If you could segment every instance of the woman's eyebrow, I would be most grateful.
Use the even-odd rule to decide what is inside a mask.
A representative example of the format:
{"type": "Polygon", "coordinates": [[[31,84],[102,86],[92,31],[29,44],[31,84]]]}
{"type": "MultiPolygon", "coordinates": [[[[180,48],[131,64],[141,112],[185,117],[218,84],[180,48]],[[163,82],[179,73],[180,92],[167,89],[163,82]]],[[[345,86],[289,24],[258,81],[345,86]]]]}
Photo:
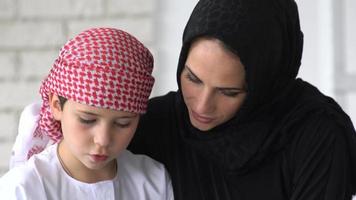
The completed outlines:
{"type": "Polygon", "coordinates": [[[217,87],[217,89],[222,90],[233,90],[246,92],[247,90],[245,86],[241,86],[243,87],[217,87]]]}
{"type": "Polygon", "coordinates": [[[193,77],[195,79],[198,81],[202,82],[198,76],[197,76],[186,64],[185,67],[188,71],[193,77]]]}
{"type": "MultiPolygon", "coordinates": [[[[216,89],[221,90],[231,90],[242,91],[246,91],[245,87],[216,87],[216,89]]],[[[195,75],[193,71],[186,65],[185,66],[185,67],[188,71],[193,77],[195,79],[200,82],[202,82],[197,75],[195,75]]]]}

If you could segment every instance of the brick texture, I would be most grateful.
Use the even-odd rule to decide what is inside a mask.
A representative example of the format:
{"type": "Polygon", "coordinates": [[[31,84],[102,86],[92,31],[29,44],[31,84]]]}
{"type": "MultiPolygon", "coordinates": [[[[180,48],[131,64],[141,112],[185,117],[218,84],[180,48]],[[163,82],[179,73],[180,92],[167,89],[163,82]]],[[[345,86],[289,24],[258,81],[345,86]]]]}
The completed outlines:
{"type": "Polygon", "coordinates": [[[348,41],[345,43],[346,49],[346,54],[345,59],[346,57],[346,64],[345,62],[347,72],[356,76],[356,39],[354,39],[356,34],[356,28],[355,24],[356,14],[356,1],[352,0],[345,0],[345,30],[345,41],[348,41]]]}
{"type": "Polygon", "coordinates": [[[0,85],[1,96],[0,101],[0,110],[10,110],[13,108],[17,109],[21,108],[35,100],[39,99],[39,95],[38,92],[40,84],[40,80],[38,81],[25,82],[27,81],[6,82],[1,84],[0,85]]]}
{"type": "Polygon", "coordinates": [[[346,98],[346,108],[345,106],[346,111],[350,116],[353,122],[354,122],[354,126],[356,126],[356,92],[352,92],[348,93],[348,94],[346,98]]]}
{"type": "Polygon", "coordinates": [[[15,15],[16,8],[15,5],[15,1],[13,0],[1,0],[0,3],[0,18],[3,19],[9,19],[14,17],[15,15]]]}
{"type": "Polygon", "coordinates": [[[5,173],[8,169],[9,165],[9,159],[11,155],[11,150],[14,142],[10,141],[5,142],[3,140],[0,146],[0,153],[1,151],[0,158],[0,176],[5,173]]]}
{"type": "Polygon", "coordinates": [[[15,57],[15,53],[13,52],[0,52],[0,63],[1,69],[0,76],[0,80],[2,79],[6,79],[13,78],[15,75],[15,61],[16,61],[15,57]]]}
{"type": "Polygon", "coordinates": [[[19,73],[20,79],[27,80],[31,79],[32,80],[36,80],[44,78],[47,74],[49,69],[52,65],[58,54],[59,50],[41,50],[39,51],[25,51],[21,53],[20,54],[19,58],[20,62],[20,68],[19,73]]]}
{"type": "Polygon", "coordinates": [[[21,49],[26,48],[33,49],[47,47],[57,46],[61,44],[65,40],[63,28],[60,22],[52,22],[46,21],[40,22],[30,21],[26,22],[20,21],[13,21],[15,22],[0,23],[0,39],[0,49],[21,49]]]}
{"type": "Polygon", "coordinates": [[[16,113],[12,112],[3,112],[1,113],[0,114],[0,120],[4,125],[5,126],[0,126],[0,141],[11,141],[13,140],[15,135],[13,134],[15,133],[17,129],[17,125],[18,121],[16,113]]]}
{"type": "Polygon", "coordinates": [[[135,14],[148,14],[153,13],[156,5],[154,0],[108,0],[110,6],[108,8],[108,13],[111,15],[119,15],[126,14],[130,15],[135,14]]]}
{"type": "Polygon", "coordinates": [[[90,27],[95,27],[99,26],[104,27],[116,27],[124,30],[132,34],[145,44],[150,44],[153,39],[153,28],[152,23],[153,25],[153,19],[148,18],[144,17],[136,17],[132,18],[122,18],[114,20],[112,19],[85,20],[77,20],[71,21],[68,25],[68,29],[69,35],[73,36],[74,35],[80,32],[84,29],[90,27]]]}
{"type": "Polygon", "coordinates": [[[30,0],[32,1],[24,0],[19,0],[19,13],[21,17],[30,18],[40,18],[38,19],[47,18],[53,18],[60,19],[69,18],[67,19],[78,17],[98,17],[104,13],[103,6],[103,0],[59,0],[61,1],[55,0],[30,0]]]}

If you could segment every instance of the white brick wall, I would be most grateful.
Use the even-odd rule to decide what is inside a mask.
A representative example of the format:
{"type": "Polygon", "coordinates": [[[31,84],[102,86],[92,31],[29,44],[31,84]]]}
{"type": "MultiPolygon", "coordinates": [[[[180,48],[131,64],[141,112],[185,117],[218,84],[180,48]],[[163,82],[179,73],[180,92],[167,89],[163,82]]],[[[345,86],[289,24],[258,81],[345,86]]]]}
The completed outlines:
{"type": "Polygon", "coordinates": [[[6,112],[2,111],[0,114],[0,120],[2,124],[6,124],[6,126],[0,126],[0,142],[7,141],[11,141],[14,139],[16,130],[17,130],[17,125],[18,121],[16,113],[7,111],[6,112]]]}
{"type": "Polygon", "coordinates": [[[130,0],[108,0],[110,7],[108,7],[108,14],[113,15],[130,14],[128,15],[137,14],[148,14],[154,12],[156,5],[155,0],[138,0],[134,1],[130,0]]]}
{"type": "Polygon", "coordinates": [[[102,26],[117,27],[126,31],[132,34],[145,44],[150,44],[153,40],[153,19],[146,17],[123,17],[119,19],[94,19],[74,20],[68,23],[68,32],[70,36],[74,35],[78,33],[82,30],[87,27],[102,26]]]}
{"type": "Polygon", "coordinates": [[[13,0],[1,0],[0,3],[0,18],[2,19],[6,19],[11,18],[15,16],[15,1],[13,0]]]}
{"type": "Polygon", "coordinates": [[[46,76],[54,60],[57,56],[59,49],[67,40],[85,29],[96,26],[107,26],[121,28],[136,36],[141,41],[151,48],[155,48],[154,39],[154,12],[156,0],[43,0],[0,0],[0,97],[0,176],[7,171],[11,148],[17,133],[17,129],[19,116],[24,106],[32,102],[40,99],[38,92],[41,80],[46,76]]]}
{"type": "Polygon", "coordinates": [[[24,51],[19,54],[20,67],[19,72],[20,79],[29,80],[29,79],[34,80],[36,80],[44,78],[48,73],[49,68],[52,66],[53,62],[56,58],[58,55],[59,50],[41,50],[37,51],[24,51]]]}
{"type": "Polygon", "coordinates": [[[345,108],[350,116],[354,123],[355,129],[356,127],[356,92],[351,92],[347,95],[346,99],[346,103],[345,108]]]}
{"type": "MultiPolygon", "coordinates": [[[[22,81],[0,83],[0,88],[1,93],[0,104],[0,110],[3,109],[11,110],[14,109],[18,110],[35,100],[39,100],[39,96],[38,92],[40,84],[40,80],[32,81],[29,82],[20,80],[22,81]]],[[[8,125],[0,121],[1,124],[5,126],[8,125]]]]}
{"type": "Polygon", "coordinates": [[[68,18],[68,19],[76,17],[100,17],[104,12],[104,1],[100,0],[50,0],[19,0],[19,13],[21,17],[30,18],[40,18],[38,19],[47,18],[54,18],[61,19],[68,18]]]}
{"type": "Polygon", "coordinates": [[[0,76],[0,80],[3,79],[7,79],[13,77],[14,77],[15,73],[15,53],[13,52],[0,52],[0,66],[2,66],[1,69],[0,76]]]}
{"type": "Polygon", "coordinates": [[[25,21],[27,22],[17,20],[0,23],[0,48],[3,49],[9,48],[7,49],[38,48],[49,47],[61,45],[65,39],[62,23],[59,21],[48,21],[44,19],[46,21],[25,21]]]}
{"type": "Polygon", "coordinates": [[[346,48],[345,57],[346,61],[345,63],[347,72],[352,74],[356,76],[356,38],[355,40],[356,30],[355,22],[356,16],[356,1],[354,0],[345,0],[345,13],[344,11],[345,19],[345,40],[348,42],[345,42],[346,48]]]}
{"type": "Polygon", "coordinates": [[[0,176],[8,170],[9,159],[11,154],[11,150],[13,142],[9,141],[1,141],[0,150],[1,151],[0,158],[1,162],[0,163],[0,176]]]}

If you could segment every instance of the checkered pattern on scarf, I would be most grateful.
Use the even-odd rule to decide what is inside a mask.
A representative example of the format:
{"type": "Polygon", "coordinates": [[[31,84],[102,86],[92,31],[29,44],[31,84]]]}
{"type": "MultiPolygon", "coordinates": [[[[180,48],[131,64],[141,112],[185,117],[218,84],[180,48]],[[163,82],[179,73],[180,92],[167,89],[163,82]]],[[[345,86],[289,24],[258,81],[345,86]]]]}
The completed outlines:
{"type": "MultiPolygon", "coordinates": [[[[55,61],[49,74],[40,87],[40,92],[43,101],[41,109],[38,129],[35,131],[34,138],[40,139],[45,134],[54,142],[58,142],[62,137],[60,123],[53,118],[49,105],[49,94],[56,94],[65,98],[84,104],[101,108],[138,113],[145,113],[148,99],[155,79],[151,75],[153,68],[153,57],[147,48],[133,36],[121,30],[110,28],[92,28],[81,33],[66,43],[61,49],[58,57],[55,61]]],[[[36,151],[29,151],[30,154],[39,153],[36,151]]],[[[42,149],[37,146],[34,149],[42,149]]]]}

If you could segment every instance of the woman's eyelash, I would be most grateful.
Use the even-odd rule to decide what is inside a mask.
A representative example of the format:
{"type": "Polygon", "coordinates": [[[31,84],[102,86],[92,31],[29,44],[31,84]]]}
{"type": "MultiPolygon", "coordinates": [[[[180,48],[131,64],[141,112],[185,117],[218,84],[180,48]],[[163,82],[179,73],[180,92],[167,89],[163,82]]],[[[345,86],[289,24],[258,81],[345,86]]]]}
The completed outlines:
{"type": "Polygon", "coordinates": [[[240,94],[240,92],[237,92],[233,91],[235,92],[229,91],[221,91],[222,94],[226,96],[233,97],[234,97],[240,94]]]}
{"type": "MultiPolygon", "coordinates": [[[[234,97],[240,94],[242,92],[234,91],[225,91],[221,90],[220,92],[224,95],[226,96],[233,97],[234,97]]],[[[188,73],[185,75],[188,80],[192,82],[198,84],[202,82],[198,79],[192,76],[192,75],[188,73]]]]}
{"type": "Polygon", "coordinates": [[[187,74],[186,73],[186,78],[189,80],[194,83],[200,83],[200,80],[199,80],[194,77],[191,76],[193,75],[187,74]]]}

